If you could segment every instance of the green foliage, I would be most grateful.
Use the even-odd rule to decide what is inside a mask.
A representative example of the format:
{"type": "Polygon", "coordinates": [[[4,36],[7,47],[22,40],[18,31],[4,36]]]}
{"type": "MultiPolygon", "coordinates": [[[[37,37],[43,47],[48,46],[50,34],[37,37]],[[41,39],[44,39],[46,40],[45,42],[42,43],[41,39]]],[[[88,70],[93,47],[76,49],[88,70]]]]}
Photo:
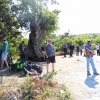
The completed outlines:
{"type": "Polygon", "coordinates": [[[19,53],[18,47],[19,43],[22,39],[23,38],[18,30],[19,29],[19,25],[17,19],[15,18],[15,14],[14,14],[11,12],[12,0],[0,0],[0,50],[2,45],[2,41],[5,37],[6,38],[9,44],[9,52],[12,56],[20,54],[19,53]]]}
{"type": "Polygon", "coordinates": [[[20,26],[20,27],[24,27],[26,29],[30,29],[31,31],[31,32],[35,33],[32,31],[36,30],[34,28],[35,23],[37,23],[39,26],[42,32],[41,37],[42,35],[42,40],[43,40],[41,44],[43,44],[46,42],[44,41],[46,38],[46,36],[48,36],[59,28],[58,25],[58,15],[60,12],[59,10],[49,11],[47,6],[51,3],[52,4],[57,4],[56,0],[18,0],[16,1],[21,3],[15,4],[12,5],[11,9],[14,14],[16,14],[16,19],[17,19],[20,26]],[[30,23],[30,25],[27,24],[30,23]]]}
{"type": "Polygon", "coordinates": [[[67,90],[65,85],[61,85],[62,90],[61,90],[59,95],[58,93],[58,100],[71,100],[70,95],[70,94],[67,90]]]}
{"type": "MultiPolygon", "coordinates": [[[[96,44],[100,42],[100,34],[94,34],[96,35],[92,34],[86,34],[82,35],[84,34],[80,35],[74,35],[72,36],[67,33],[63,33],[65,34],[57,36],[55,34],[51,34],[50,38],[52,39],[54,46],[55,44],[56,50],[57,51],[63,51],[63,45],[65,42],[68,46],[69,48],[70,43],[73,43],[76,47],[78,43],[81,47],[82,46],[84,45],[85,42],[86,44],[88,40],[92,40],[93,41],[93,45],[92,45],[94,50],[95,48],[96,50],[96,44]]],[[[69,49],[68,50],[69,52],[69,49]]]]}
{"type": "Polygon", "coordinates": [[[0,0],[0,39],[2,42],[3,38],[8,38],[9,39],[17,34],[21,33],[19,32],[18,31],[17,29],[19,28],[19,26],[17,20],[15,19],[15,15],[11,13],[11,8],[10,10],[11,1],[13,0],[0,0]]]}
{"type": "Polygon", "coordinates": [[[24,100],[28,100],[29,99],[31,94],[30,93],[31,89],[35,84],[36,83],[32,82],[30,84],[31,78],[27,73],[27,77],[26,80],[24,84],[25,86],[21,91],[23,95],[24,100]]]}
{"type": "MultiPolygon", "coordinates": [[[[56,0],[16,0],[13,2],[12,2],[13,0],[0,0],[0,39],[2,42],[3,38],[7,38],[9,45],[9,49],[10,53],[12,56],[17,55],[19,55],[19,52],[18,47],[22,40],[24,40],[26,45],[27,43],[28,45],[28,40],[23,38],[21,35],[21,31],[20,33],[18,29],[20,28],[20,29],[24,27],[26,29],[30,29],[31,31],[35,30],[33,28],[34,24],[35,26],[34,21],[36,21],[41,29],[42,33],[43,31],[42,38],[43,38],[42,40],[45,40],[45,37],[49,35],[51,33],[58,29],[58,15],[60,11],[59,10],[49,11],[47,5],[51,3],[52,4],[57,4],[56,0]],[[29,24],[30,21],[30,26],[29,24]]],[[[3,43],[0,43],[0,48],[2,44],[3,43]]],[[[41,44],[45,42],[46,41],[43,41],[41,44]]]]}
{"type": "Polygon", "coordinates": [[[54,78],[52,77],[58,73],[54,71],[52,71],[52,72],[47,74],[43,76],[43,79],[48,80],[54,78]]]}
{"type": "Polygon", "coordinates": [[[19,35],[15,36],[17,37],[13,37],[13,38],[8,40],[9,46],[9,54],[13,56],[18,56],[19,54],[19,46],[22,41],[24,41],[27,46],[28,42],[28,39],[27,38],[23,38],[23,36],[19,35]]]}

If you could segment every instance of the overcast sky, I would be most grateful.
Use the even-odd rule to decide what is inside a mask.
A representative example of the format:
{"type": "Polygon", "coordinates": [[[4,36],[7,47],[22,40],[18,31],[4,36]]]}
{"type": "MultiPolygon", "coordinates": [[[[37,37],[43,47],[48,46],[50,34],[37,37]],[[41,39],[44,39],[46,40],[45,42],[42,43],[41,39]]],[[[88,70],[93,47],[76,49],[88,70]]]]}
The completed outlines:
{"type": "Polygon", "coordinates": [[[70,33],[73,34],[77,34],[92,33],[100,33],[100,0],[57,0],[59,3],[59,5],[54,7],[49,6],[51,7],[49,7],[50,9],[57,8],[60,10],[61,10],[61,12],[59,16],[59,21],[60,31],[59,29],[58,33],[62,33],[63,35],[63,33],[68,31],[70,28],[70,33]]]}

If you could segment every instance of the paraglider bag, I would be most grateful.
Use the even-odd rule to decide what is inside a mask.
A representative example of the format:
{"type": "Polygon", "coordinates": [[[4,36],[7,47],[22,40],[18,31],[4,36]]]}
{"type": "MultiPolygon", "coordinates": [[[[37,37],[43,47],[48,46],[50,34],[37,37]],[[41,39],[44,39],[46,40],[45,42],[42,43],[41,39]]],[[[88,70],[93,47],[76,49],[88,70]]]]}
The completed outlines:
{"type": "Polygon", "coordinates": [[[28,63],[24,66],[23,71],[26,76],[27,72],[28,71],[24,70],[26,69],[30,72],[32,71],[30,70],[31,68],[37,71],[37,73],[41,74],[43,70],[42,66],[36,65],[38,64],[33,64],[34,63],[30,62],[31,64],[28,64],[28,63]],[[24,69],[24,68],[25,68],[25,69],[24,69]]]}
{"type": "Polygon", "coordinates": [[[16,72],[21,71],[25,65],[26,63],[27,62],[19,61],[15,63],[12,63],[14,62],[9,63],[9,71],[16,72]]]}
{"type": "Polygon", "coordinates": [[[90,50],[86,49],[86,56],[90,56],[91,53],[90,50]]]}
{"type": "Polygon", "coordinates": [[[43,70],[42,67],[36,64],[35,64],[31,67],[34,69],[39,73],[41,74],[43,70]]]}

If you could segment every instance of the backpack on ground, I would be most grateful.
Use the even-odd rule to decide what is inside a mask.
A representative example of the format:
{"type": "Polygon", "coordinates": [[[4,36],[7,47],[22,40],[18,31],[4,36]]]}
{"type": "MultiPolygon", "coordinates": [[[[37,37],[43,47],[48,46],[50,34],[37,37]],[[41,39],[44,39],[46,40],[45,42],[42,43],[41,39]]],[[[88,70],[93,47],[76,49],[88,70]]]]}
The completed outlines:
{"type": "Polygon", "coordinates": [[[45,56],[41,56],[43,57],[40,57],[40,62],[46,62],[45,56]]]}
{"type": "Polygon", "coordinates": [[[27,69],[30,73],[31,72],[31,68],[37,71],[37,73],[41,74],[43,72],[43,68],[39,65],[35,64],[32,62],[26,62],[28,63],[24,66],[23,71],[26,76],[27,72],[28,71],[26,71],[27,69]],[[26,69],[26,70],[25,70],[25,69],[26,69]]]}
{"type": "Polygon", "coordinates": [[[26,65],[26,62],[25,62],[21,60],[17,60],[17,62],[16,63],[10,62],[9,65],[9,71],[15,72],[22,71],[24,66],[26,65]]]}

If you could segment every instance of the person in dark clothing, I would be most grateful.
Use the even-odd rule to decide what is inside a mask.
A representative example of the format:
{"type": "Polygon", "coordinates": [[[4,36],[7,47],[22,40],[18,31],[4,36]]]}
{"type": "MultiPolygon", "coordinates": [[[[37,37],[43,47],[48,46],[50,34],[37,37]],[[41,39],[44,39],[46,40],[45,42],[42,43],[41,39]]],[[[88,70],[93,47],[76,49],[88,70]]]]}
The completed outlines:
{"type": "Polygon", "coordinates": [[[74,48],[74,45],[72,43],[69,47],[70,51],[70,57],[72,57],[74,48]]]}
{"type": "Polygon", "coordinates": [[[80,55],[82,56],[83,51],[81,45],[80,48],[80,55]]]}
{"type": "MultiPolygon", "coordinates": [[[[47,41],[41,48],[41,49],[44,53],[45,50],[45,46],[47,45],[47,41]]],[[[44,60],[45,63],[46,61],[46,55],[43,54],[44,60]]]]}
{"type": "Polygon", "coordinates": [[[79,47],[79,43],[76,47],[76,56],[79,56],[79,52],[80,48],[79,47]]]}
{"type": "Polygon", "coordinates": [[[98,43],[96,47],[97,51],[97,55],[99,55],[100,54],[99,51],[99,45],[98,43]]]}
{"type": "Polygon", "coordinates": [[[20,59],[25,60],[26,56],[25,58],[26,48],[26,44],[25,46],[24,41],[22,41],[22,42],[19,46],[20,55],[20,59]]]}
{"type": "Polygon", "coordinates": [[[64,53],[64,57],[66,57],[67,51],[67,44],[64,44],[63,47],[64,53]]]}

